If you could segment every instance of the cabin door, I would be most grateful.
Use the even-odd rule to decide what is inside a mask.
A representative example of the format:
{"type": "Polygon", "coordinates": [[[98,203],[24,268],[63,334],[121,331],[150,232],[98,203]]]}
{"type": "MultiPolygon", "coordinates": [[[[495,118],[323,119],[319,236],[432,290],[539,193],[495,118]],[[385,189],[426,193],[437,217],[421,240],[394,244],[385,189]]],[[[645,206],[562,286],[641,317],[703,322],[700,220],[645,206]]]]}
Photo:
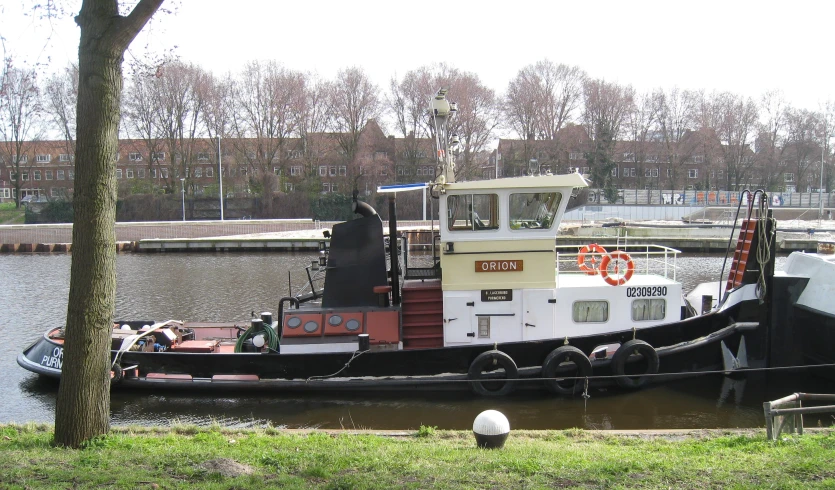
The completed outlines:
{"type": "Polygon", "coordinates": [[[472,297],[472,293],[463,291],[459,292],[444,292],[443,320],[444,336],[445,345],[458,345],[471,343],[475,340],[476,332],[473,324],[474,318],[474,303],[472,297]]]}
{"type": "Polygon", "coordinates": [[[549,339],[555,337],[555,311],[556,305],[555,298],[556,291],[553,289],[524,289],[522,292],[523,340],[532,340],[549,339]]]}

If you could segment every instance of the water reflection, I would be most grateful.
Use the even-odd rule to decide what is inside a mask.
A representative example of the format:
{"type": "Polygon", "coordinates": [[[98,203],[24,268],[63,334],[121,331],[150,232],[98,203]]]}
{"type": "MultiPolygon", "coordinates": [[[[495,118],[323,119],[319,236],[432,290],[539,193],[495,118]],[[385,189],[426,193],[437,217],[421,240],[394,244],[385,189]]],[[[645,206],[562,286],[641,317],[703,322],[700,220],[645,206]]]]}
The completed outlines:
{"type": "MultiPolygon", "coordinates": [[[[484,399],[465,393],[388,392],[375,394],[267,393],[224,394],[138,391],[114,391],[111,399],[112,421],[117,425],[221,424],[238,427],[272,426],[338,428],[413,429],[423,425],[468,430],[475,416],[486,408],[504,411],[514,428],[543,429],[583,428],[590,429],[629,429],[731,427],[762,427],[762,402],[798,391],[825,391],[812,377],[750,377],[744,380],[732,380],[714,375],[683,380],[635,392],[592,390],[589,400],[558,398],[532,391],[501,399],[484,399]]],[[[302,269],[316,254],[121,254],[117,256],[117,317],[127,318],[204,320],[246,320],[252,311],[276,310],[278,298],[306,281],[302,269]]],[[[16,366],[16,355],[50,325],[62,324],[66,309],[70,255],[0,255],[0,288],[3,292],[0,315],[0,422],[52,422],[58,383],[42,379],[16,366]]],[[[699,282],[717,279],[723,257],[692,256],[679,258],[679,278],[688,290],[699,282]]]]}

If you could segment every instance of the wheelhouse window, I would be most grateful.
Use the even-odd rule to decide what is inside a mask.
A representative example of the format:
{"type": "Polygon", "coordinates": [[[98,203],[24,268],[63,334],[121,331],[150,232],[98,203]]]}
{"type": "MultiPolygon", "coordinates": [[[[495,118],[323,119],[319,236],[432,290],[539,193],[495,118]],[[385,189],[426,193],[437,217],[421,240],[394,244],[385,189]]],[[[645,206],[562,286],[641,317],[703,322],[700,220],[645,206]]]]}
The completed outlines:
{"type": "Polygon", "coordinates": [[[494,194],[460,194],[447,197],[447,207],[448,229],[452,231],[470,231],[495,230],[499,228],[498,195],[494,194]]]}
{"type": "Polygon", "coordinates": [[[576,323],[603,323],[608,321],[609,315],[609,303],[606,301],[577,301],[573,303],[572,319],[576,323]]]}
{"type": "Polygon", "coordinates": [[[661,320],[666,317],[666,299],[637,299],[632,301],[631,314],[633,321],[642,321],[661,320]]]}
{"type": "Polygon", "coordinates": [[[561,194],[556,192],[549,192],[547,193],[527,193],[511,194],[509,203],[510,223],[510,229],[550,229],[554,223],[561,199],[561,194]]]}

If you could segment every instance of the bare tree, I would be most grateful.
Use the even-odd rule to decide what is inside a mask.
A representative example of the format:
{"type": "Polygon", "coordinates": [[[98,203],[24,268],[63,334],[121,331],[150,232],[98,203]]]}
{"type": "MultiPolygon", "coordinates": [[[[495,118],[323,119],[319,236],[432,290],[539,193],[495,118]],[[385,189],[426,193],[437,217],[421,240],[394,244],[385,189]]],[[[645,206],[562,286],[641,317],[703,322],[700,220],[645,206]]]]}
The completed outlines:
{"type": "Polygon", "coordinates": [[[65,145],[66,154],[74,155],[75,151],[76,119],[76,108],[78,96],[78,68],[77,64],[71,64],[62,71],[51,76],[47,81],[43,91],[44,107],[45,111],[49,116],[55,128],[60,132],[65,145]]]}
{"type": "Polygon", "coordinates": [[[539,100],[538,122],[539,130],[545,139],[556,139],[559,131],[575,114],[583,99],[583,86],[587,76],[585,72],[576,66],[570,66],[563,64],[555,64],[547,59],[533,66],[540,79],[538,102],[539,100]]]}
{"type": "Polygon", "coordinates": [[[547,59],[524,67],[509,84],[505,104],[505,116],[519,136],[524,139],[532,138],[555,140],[560,129],[573,117],[583,100],[583,85],[588,75],[578,67],[561,64],[556,64],[547,59]]]}
{"type": "Polygon", "coordinates": [[[377,119],[381,114],[383,106],[378,87],[372,82],[361,68],[353,67],[339,70],[336,79],[331,86],[329,97],[329,108],[331,116],[331,125],[334,135],[343,155],[344,161],[348,167],[355,184],[361,173],[361,167],[357,159],[360,149],[360,140],[362,131],[368,121],[377,119]]]}
{"type": "Polygon", "coordinates": [[[509,82],[502,109],[503,119],[505,125],[517,134],[518,138],[522,140],[524,145],[522,158],[527,160],[532,150],[528,147],[530,141],[535,140],[539,127],[539,111],[540,102],[537,98],[539,94],[539,80],[533,66],[529,65],[519,71],[515,78],[509,82]]]}
{"type": "Polygon", "coordinates": [[[10,173],[10,184],[13,190],[16,207],[20,207],[24,183],[28,178],[28,171],[35,162],[35,155],[29,155],[30,148],[41,135],[40,119],[42,108],[35,69],[15,67],[8,57],[3,63],[0,81],[0,140],[0,158],[10,173]]]}
{"type": "Polygon", "coordinates": [[[127,16],[120,15],[119,2],[112,0],[84,0],[75,22],[80,26],[78,107],[77,112],[77,140],[75,164],[73,248],[62,375],[56,406],[54,443],[77,448],[86,441],[108,432],[110,419],[110,353],[116,283],[115,211],[116,207],[115,155],[118,148],[119,104],[122,88],[122,64],[125,51],[139,32],[159,8],[164,0],[139,0],[127,16]]]}
{"type": "Polygon", "coordinates": [[[158,186],[166,188],[169,193],[174,191],[168,172],[168,160],[173,156],[169,154],[167,159],[161,157],[166,144],[163,135],[163,124],[160,118],[162,111],[161,105],[160,82],[156,76],[148,74],[138,70],[133,76],[123,93],[122,101],[123,111],[123,126],[128,137],[141,140],[145,150],[149,156],[149,165],[152,170],[156,170],[158,186]]]}
{"type": "Polygon", "coordinates": [[[595,186],[602,189],[608,201],[613,203],[617,198],[617,186],[612,177],[612,171],[616,166],[615,155],[617,138],[621,135],[622,125],[627,115],[633,107],[635,91],[631,86],[624,86],[602,80],[587,80],[584,87],[584,113],[583,117],[591,142],[591,147],[587,154],[592,180],[595,186]]]}
{"type": "Polygon", "coordinates": [[[329,139],[325,133],[330,123],[329,101],[330,93],[330,84],[313,74],[307,74],[304,78],[305,83],[304,90],[303,105],[299,113],[298,124],[299,141],[301,148],[295,148],[301,151],[301,165],[291,162],[291,176],[302,178],[300,190],[318,193],[321,188],[321,183],[318,177],[318,167],[320,162],[329,148],[329,139]],[[299,176],[299,166],[301,166],[301,174],[299,176]]]}
{"type": "Polygon", "coordinates": [[[761,120],[759,124],[757,137],[755,141],[756,165],[763,176],[762,187],[770,191],[779,190],[783,183],[784,177],[780,167],[786,117],[786,103],[782,93],[778,91],[770,91],[761,96],[760,107],[761,120]]]}
{"type": "Polygon", "coordinates": [[[623,147],[631,157],[637,169],[637,177],[636,186],[643,187],[647,182],[657,185],[660,177],[658,166],[659,157],[654,144],[656,123],[658,115],[657,108],[652,94],[643,94],[636,97],[632,110],[627,112],[623,125],[624,133],[628,138],[623,147]]]}
{"type": "MultiPolygon", "coordinates": [[[[197,89],[202,92],[201,98],[206,102],[201,113],[202,123],[213,145],[217,142],[214,152],[218,161],[222,161],[223,154],[231,154],[231,151],[225,150],[222,147],[230,148],[234,142],[227,142],[217,141],[217,138],[227,138],[231,135],[234,121],[234,103],[233,98],[235,81],[230,74],[220,78],[208,72],[204,81],[197,89]]],[[[221,190],[220,185],[227,168],[220,168],[218,172],[218,194],[221,190]]]]}
{"type": "Polygon", "coordinates": [[[201,139],[206,134],[202,114],[206,105],[204,85],[208,75],[204,70],[196,65],[174,62],[161,69],[158,77],[153,79],[155,94],[158,99],[156,104],[157,114],[156,118],[165,147],[168,151],[174,173],[169,176],[166,186],[170,191],[176,191],[177,185],[176,180],[185,179],[186,193],[195,191],[194,181],[189,179],[193,174],[193,168],[199,161],[209,163],[210,150],[201,139]]]}
{"type": "Polygon", "coordinates": [[[287,141],[297,131],[299,116],[304,104],[304,75],[285,68],[274,62],[261,63],[253,62],[246,66],[235,91],[235,101],[236,109],[232,122],[238,144],[237,153],[249,166],[253,173],[250,183],[251,187],[255,187],[263,196],[263,211],[269,215],[272,211],[272,197],[277,188],[278,181],[274,169],[283,167],[288,157],[287,141]]]}
{"type": "Polygon", "coordinates": [[[500,103],[493,90],[485,86],[476,74],[467,72],[458,75],[450,85],[450,95],[457,102],[458,113],[450,122],[450,132],[458,134],[461,143],[460,156],[456,164],[456,178],[467,180],[480,174],[480,161],[477,156],[484,151],[488,143],[492,140],[494,132],[500,121],[500,103]]]}
{"type": "Polygon", "coordinates": [[[687,170],[684,165],[688,162],[692,162],[691,158],[698,142],[694,134],[696,123],[696,112],[698,97],[696,93],[681,90],[675,87],[669,91],[657,90],[654,95],[657,117],[657,130],[661,141],[662,159],[667,162],[669,171],[665,177],[669,189],[678,189],[682,178],[687,170]]]}
{"type": "Polygon", "coordinates": [[[786,133],[781,163],[784,168],[784,180],[787,185],[795,185],[800,192],[810,190],[813,184],[810,180],[810,173],[814,172],[820,157],[821,148],[816,132],[821,123],[822,115],[805,109],[787,108],[786,113],[786,133]]]}
{"type": "Polygon", "coordinates": [[[745,180],[750,180],[753,176],[752,170],[754,165],[753,155],[749,147],[758,121],[758,108],[753,99],[726,92],[718,94],[714,94],[710,99],[708,119],[717,122],[714,127],[721,143],[723,166],[726,172],[727,188],[737,190],[741,188],[745,180]]]}

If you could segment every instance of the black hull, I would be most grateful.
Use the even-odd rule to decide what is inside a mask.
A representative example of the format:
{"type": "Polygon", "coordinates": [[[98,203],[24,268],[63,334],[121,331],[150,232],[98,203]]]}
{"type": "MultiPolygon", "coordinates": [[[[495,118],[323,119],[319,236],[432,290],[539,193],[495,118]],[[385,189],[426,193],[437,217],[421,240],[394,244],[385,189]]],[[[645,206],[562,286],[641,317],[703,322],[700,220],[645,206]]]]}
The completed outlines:
{"type": "MultiPolygon", "coordinates": [[[[224,390],[344,390],[425,388],[430,389],[468,389],[467,372],[476,356],[493,348],[492,344],[422,349],[333,353],[285,354],[269,353],[225,353],[123,352],[119,363],[127,372],[118,385],[125,388],[159,388],[224,390]],[[234,376],[247,376],[253,380],[234,379],[234,376]],[[223,380],[211,379],[218,375],[228,376],[223,380]]],[[[659,358],[659,374],[677,375],[724,369],[720,340],[735,354],[744,336],[750,366],[764,366],[767,355],[767,333],[765,327],[755,321],[759,309],[749,300],[722,311],[640,330],[635,334],[632,330],[568,339],[568,343],[587,354],[600,345],[623,343],[635,337],[648,343],[655,348],[659,358]]],[[[546,355],[566,343],[566,338],[498,344],[497,349],[511,357],[519,367],[519,378],[539,378],[546,355]]],[[[60,377],[60,361],[53,356],[61,345],[45,336],[18,356],[18,363],[28,370],[52,377],[60,377]]],[[[611,384],[614,374],[610,358],[592,360],[592,384],[611,384]]],[[[661,381],[671,376],[655,376],[649,382],[661,381]]],[[[536,384],[532,380],[521,384],[536,384]]]]}

